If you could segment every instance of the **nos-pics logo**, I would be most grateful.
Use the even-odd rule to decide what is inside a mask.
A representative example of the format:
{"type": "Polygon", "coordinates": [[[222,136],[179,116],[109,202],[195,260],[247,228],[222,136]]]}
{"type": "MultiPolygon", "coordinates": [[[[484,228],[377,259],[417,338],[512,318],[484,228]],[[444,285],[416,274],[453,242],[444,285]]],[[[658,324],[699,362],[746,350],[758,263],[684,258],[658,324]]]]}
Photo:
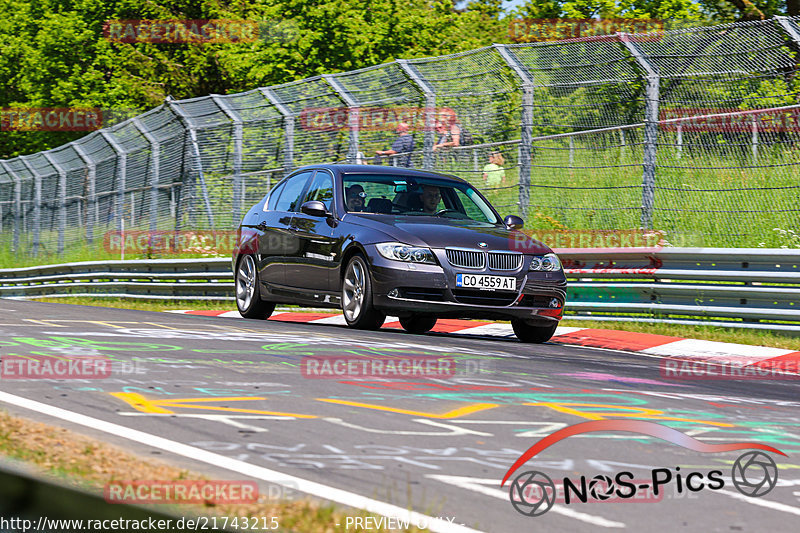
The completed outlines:
{"type": "MultiPolygon", "coordinates": [[[[670,486],[679,494],[722,489],[725,485],[723,470],[697,471],[682,471],[679,467],[651,469],[650,475],[635,480],[632,472],[618,472],[613,476],[599,475],[589,479],[582,475],[579,479],[563,478],[562,482],[556,483],[545,473],[534,470],[524,471],[514,478],[508,491],[512,506],[523,515],[534,517],[544,515],[556,502],[568,504],[586,503],[591,499],[598,501],[642,501],[642,493],[651,501],[659,501],[666,487],[670,486]]],[[[774,489],[778,479],[776,462],[764,451],[786,456],[783,452],[766,444],[756,443],[706,444],[676,430],[653,422],[629,420],[600,420],[585,422],[564,428],[540,440],[525,452],[510,468],[501,482],[502,487],[529,460],[545,449],[566,438],[583,433],[617,431],[631,432],[658,438],[701,453],[721,453],[739,450],[750,450],[738,457],[731,468],[730,479],[740,493],[752,497],[762,497],[774,489]]]]}

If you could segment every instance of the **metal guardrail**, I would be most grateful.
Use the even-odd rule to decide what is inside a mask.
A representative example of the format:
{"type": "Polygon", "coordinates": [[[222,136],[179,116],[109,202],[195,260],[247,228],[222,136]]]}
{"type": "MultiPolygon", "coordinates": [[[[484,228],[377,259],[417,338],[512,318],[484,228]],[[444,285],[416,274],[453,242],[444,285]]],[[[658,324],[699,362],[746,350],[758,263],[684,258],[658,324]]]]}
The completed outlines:
{"type": "Polygon", "coordinates": [[[10,269],[0,269],[0,298],[24,298],[76,296],[109,297],[122,297],[148,299],[193,300],[233,300],[233,278],[230,259],[226,258],[208,259],[175,259],[81,262],[10,269]]]}
{"type": "MultiPolygon", "coordinates": [[[[617,249],[580,249],[558,250],[570,282],[568,291],[567,318],[592,320],[665,322],[709,324],[796,332],[800,333],[800,250],[778,249],[674,248],[651,249],[621,248],[617,249]]],[[[74,263],[0,270],[0,298],[24,298],[71,296],[120,297],[151,299],[233,301],[233,279],[229,258],[213,259],[148,260],[74,263]]]]}

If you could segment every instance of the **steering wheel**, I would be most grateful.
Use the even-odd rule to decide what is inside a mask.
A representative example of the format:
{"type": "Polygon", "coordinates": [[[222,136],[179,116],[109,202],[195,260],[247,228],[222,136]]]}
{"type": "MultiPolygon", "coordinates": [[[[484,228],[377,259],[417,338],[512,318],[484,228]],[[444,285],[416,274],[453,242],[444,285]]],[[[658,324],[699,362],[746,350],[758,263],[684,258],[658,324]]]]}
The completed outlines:
{"type": "Polygon", "coordinates": [[[461,216],[457,217],[458,218],[466,218],[461,212],[455,209],[451,209],[445,208],[435,213],[434,216],[440,216],[447,213],[456,213],[461,216]]]}

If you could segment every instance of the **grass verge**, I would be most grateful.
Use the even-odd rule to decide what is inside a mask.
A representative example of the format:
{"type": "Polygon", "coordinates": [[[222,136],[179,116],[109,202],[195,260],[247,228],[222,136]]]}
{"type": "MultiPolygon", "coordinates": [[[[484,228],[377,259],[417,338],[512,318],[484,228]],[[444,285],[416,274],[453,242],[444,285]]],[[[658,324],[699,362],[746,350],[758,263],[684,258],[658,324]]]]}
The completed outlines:
{"type": "MultiPolygon", "coordinates": [[[[151,458],[142,457],[71,431],[12,416],[5,412],[0,412],[0,455],[23,461],[60,483],[101,494],[104,485],[115,480],[154,480],[163,481],[202,480],[207,478],[186,470],[173,467],[151,458]]],[[[280,530],[314,533],[345,531],[345,516],[372,516],[364,512],[353,510],[346,514],[331,505],[322,505],[307,499],[281,501],[262,495],[258,503],[248,504],[189,505],[165,507],[165,511],[181,516],[278,517],[280,530]]],[[[416,527],[402,531],[419,532],[416,527]]],[[[391,531],[381,528],[373,531],[391,531]]]]}
{"type": "MultiPolygon", "coordinates": [[[[800,337],[792,337],[772,332],[713,326],[631,322],[608,322],[571,320],[562,321],[563,326],[599,329],[608,329],[655,334],[694,339],[773,347],[800,351],[800,337]]],[[[235,310],[235,303],[200,301],[165,302],[128,299],[67,297],[63,298],[43,298],[36,301],[56,303],[157,311],[184,309],[201,310],[235,310]]],[[[297,308],[298,312],[305,308],[297,308]]]]}

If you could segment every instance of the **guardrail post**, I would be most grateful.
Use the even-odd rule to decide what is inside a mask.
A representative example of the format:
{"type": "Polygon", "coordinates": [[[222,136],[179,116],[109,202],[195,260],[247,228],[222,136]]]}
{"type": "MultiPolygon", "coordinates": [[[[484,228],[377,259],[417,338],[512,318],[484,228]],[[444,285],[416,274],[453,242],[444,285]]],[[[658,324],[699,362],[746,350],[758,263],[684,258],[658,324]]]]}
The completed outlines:
{"type": "Polygon", "coordinates": [[[33,177],[34,181],[34,196],[33,227],[32,255],[35,256],[38,254],[38,250],[41,244],[41,216],[42,194],[42,188],[41,177],[24,157],[26,156],[21,156],[20,160],[26,167],[33,177]]]}
{"type": "Polygon", "coordinates": [[[123,232],[124,223],[123,219],[124,213],[124,195],[126,187],[127,169],[127,159],[128,153],[120,143],[106,130],[99,130],[99,133],[118,155],[118,162],[116,170],[117,178],[117,187],[114,207],[117,230],[123,232]]]}
{"type": "Polygon", "coordinates": [[[433,147],[435,143],[436,101],[435,89],[431,84],[427,82],[417,69],[406,60],[399,59],[395,61],[414,85],[424,94],[425,102],[425,131],[423,147],[423,169],[428,170],[433,170],[434,166],[434,156],[433,147]]]}
{"type": "Polygon", "coordinates": [[[160,173],[160,144],[157,138],[153,134],[148,131],[146,127],[138,117],[134,117],[131,121],[149,143],[151,148],[150,161],[150,168],[151,172],[150,181],[150,221],[149,228],[151,232],[156,232],[158,225],[158,189],[160,173]]]}
{"type": "Polygon", "coordinates": [[[64,244],[66,225],[66,172],[50,153],[43,151],[43,155],[47,160],[57,171],[59,177],[58,184],[58,230],[57,253],[62,254],[64,250],[64,244]]]}
{"type": "Polygon", "coordinates": [[[81,145],[77,144],[72,145],[78,155],[87,167],[86,182],[87,203],[86,216],[86,239],[89,244],[93,244],[93,234],[95,218],[98,216],[97,210],[96,191],[96,164],[81,145]]]}
{"type": "Polygon", "coordinates": [[[348,106],[348,147],[347,162],[352,164],[357,162],[358,158],[359,146],[360,114],[360,107],[358,102],[342,84],[339,80],[332,75],[323,75],[322,78],[332,87],[339,97],[348,106]]]}
{"type": "Polygon", "coordinates": [[[233,122],[233,140],[234,146],[233,161],[232,204],[232,224],[237,227],[241,220],[241,214],[243,199],[243,180],[242,176],[243,156],[243,122],[240,115],[227,101],[224,96],[216,95],[211,95],[212,99],[226,116],[233,122]]]}
{"type": "Polygon", "coordinates": [[[5,161],[0,161],[0,163],[6,172],[14,182],[14,221],[12,243],[12,251],[15,252],[18,250],[21,230],[22,210],[21,203],[21,180],[5,161]]]}
{"type": "Polygon", "coordinates": [[[277,111],[283,115],[284,121],[284,171],[287,175],[294,167],[294,143],[295,121],[295,116],[292,112],[278,97],[271,88],[260,88],[259,90],[266,99],[275,107],[277,111]]]}
{"type": "Polygon", "coordinates": [[[211,228],[215,228],[214,218],[202,167],[202,160],[197,137],[196,124],[194,118],[189,115],[177,101],[171,100],[167,100],[167,104],[179,118],[189,132],[194,154],[194,168],[199,178],[203,198],[207,212],[208,220],[211,228]]]}
{"type": "Polygon", "coordinates": [[[522,102],[520,132],[521,137],[519,148],[519,213],[521,217],[526,217],[530,199],[530,191],[532,159],[534,96],[535,85],[533,77],[516,55],[505,45],[495,44],[494,46],[502,58],[522,82],[522,102]]]}
{"type": "Polygon", "coordinates": [[[642,229],[650,229],[653,225],[653,211],[655,200],[655,180],[657,157],[660,81],[660,77],[656,69],[648,60],[628,33],[620,32],[617,35],[621,43],[633,57],[640,68],[645,73],[647,82],[646,89],[645,120],[642,190],[642,202],[641,225],[642,229]]]}

